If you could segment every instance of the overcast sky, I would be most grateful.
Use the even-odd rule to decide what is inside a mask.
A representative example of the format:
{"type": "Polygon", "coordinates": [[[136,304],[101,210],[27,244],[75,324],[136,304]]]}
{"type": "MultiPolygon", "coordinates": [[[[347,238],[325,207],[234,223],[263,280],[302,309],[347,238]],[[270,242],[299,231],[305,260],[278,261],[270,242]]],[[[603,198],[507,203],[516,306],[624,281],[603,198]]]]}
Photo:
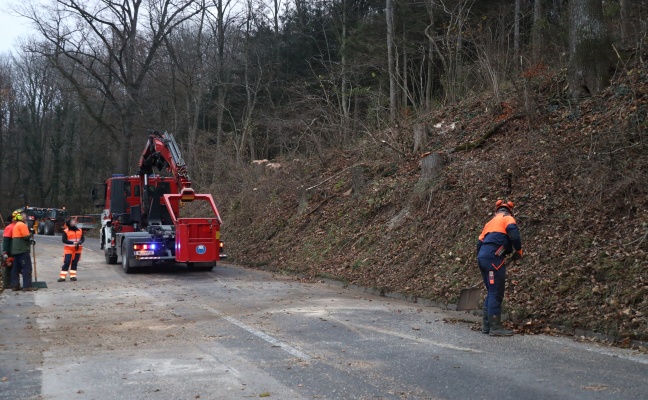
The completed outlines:
{"type": "Polygon", "coordinates": [[[0,53],[6,53],[13,50],[17,47],[16,40],[19,37],[28,37],[34,33],[27,19],[13,15],[11,11],[11,7],[15,2],[17,0],[0,0],[0,53]]]}

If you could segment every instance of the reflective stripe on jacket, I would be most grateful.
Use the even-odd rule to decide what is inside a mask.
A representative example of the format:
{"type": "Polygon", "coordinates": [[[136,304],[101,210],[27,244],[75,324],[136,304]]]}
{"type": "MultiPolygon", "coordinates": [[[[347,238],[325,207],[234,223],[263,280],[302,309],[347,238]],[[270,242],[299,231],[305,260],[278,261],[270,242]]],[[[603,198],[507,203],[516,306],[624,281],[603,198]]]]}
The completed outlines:
{"type": "Polygon", "coordinates": [[[82,248],[81,246],[85,239],[83,235],[83,231],[81,229],[73,230],[66,228],[63,232],[62,237],[62,241],[65,245],[64,249],[66,253],[74,253],[77,242],[80,246],[79,249],[75,251],[81,253],[82,248]]]}

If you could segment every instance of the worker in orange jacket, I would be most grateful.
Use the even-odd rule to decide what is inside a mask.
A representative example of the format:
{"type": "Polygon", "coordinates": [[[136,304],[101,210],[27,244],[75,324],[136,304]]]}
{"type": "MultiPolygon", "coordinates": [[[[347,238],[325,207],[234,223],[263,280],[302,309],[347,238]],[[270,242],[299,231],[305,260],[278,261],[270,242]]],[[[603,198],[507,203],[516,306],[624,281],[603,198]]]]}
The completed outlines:
{"type": "Polygon", "coordinates": [[[513,260],[521,259],[523,255],[521,236],[516,221],[513,216],[514,202],[498,200],[495,207],[495,215],[484,227],[479,237],[477,245],[477,258],[479,266],[487,292],[484,302],[482,332],[494,336],[512,336],[513,332],[502,327],[501,320],[501,305],[504,298],[506,271],[505,257],[513,252],[513,260]]]}
{"type": "Polygon", "coordinates": [[[82,251],[82,245],[85,240],[82,230],[77,227],[75,221],[68,219],[66,222],[66,227],[63,232],[62,237],[62,241],[64,244],[64,259],[62,268],[58,282],[65,282],[69,269],[70,279],[72,281],[77,281],[77,271],[78,263],[80,259],[82,251]]]}
{"type": "Polygon", "coordinates": [[[36,291],[37,287],[32,287],[32,268],[30,247],[36,243],[33,239],[33,231],[30,230],[25,222],[27,218],[25,211],[16,210],[14,213],[14,219],[16,222],[12,230],[11,253],[14,259],[11,274],[11,285],[13,291],[36,291]],[[22,275],[23,287],[20,286],[20,275],[22,275]]]}
{"type": "Polygon", "coordinates": [[[3,288],[8,289],[11,284],[11,272],[12,268],[13,260],[11,249],[12,237],[13,228],[16,222],[15,215],[18,213],[15,211],[7,218],[10,223],[4,227],[3,235],[2,250],[2,276],[3,288]]]}

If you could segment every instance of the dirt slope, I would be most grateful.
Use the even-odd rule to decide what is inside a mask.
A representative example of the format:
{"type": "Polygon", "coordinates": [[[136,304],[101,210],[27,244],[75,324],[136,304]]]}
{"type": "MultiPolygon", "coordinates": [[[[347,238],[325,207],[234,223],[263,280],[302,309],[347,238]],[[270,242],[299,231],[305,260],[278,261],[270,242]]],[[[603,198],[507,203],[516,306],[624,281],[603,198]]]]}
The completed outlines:
{"type": "Polygon", "coordinates": [[[560,328],[564,333],[581,329],[609,335],[626,344],[634,340],[648,340],[648,83],[648,67],[641,64],[620,68],[609,89],[575,105],[563,93],[565,71],[536,70],[524,80],[531,94],[511,94],[508,101],[494,106],[488,94],[434,112],[421,121],[431,128],[425,150],[412,154],[412,124],[376,134],[347,151],[331,152],[311,160],[278,159],[282,165],[277,173],[258,167],[231,173],[232,183],[218,188],[225,223],[223,229],[230,256],[239,263],[315,278],[324,277],[450,303],[456,302],[460,289],[480,281],[474,254],[477,237],[499,197],[516,202],[516,215],[523,237],[526,260],[510,268],[505,307],[516,330],[531,332],[560,328]],[[421,152],[441,152],[446,164],[436,178],[421,182],[421,152]],[[494,127],[500,128],[479,147],[463,151],[456,147],[477,140],[494,127]]]}

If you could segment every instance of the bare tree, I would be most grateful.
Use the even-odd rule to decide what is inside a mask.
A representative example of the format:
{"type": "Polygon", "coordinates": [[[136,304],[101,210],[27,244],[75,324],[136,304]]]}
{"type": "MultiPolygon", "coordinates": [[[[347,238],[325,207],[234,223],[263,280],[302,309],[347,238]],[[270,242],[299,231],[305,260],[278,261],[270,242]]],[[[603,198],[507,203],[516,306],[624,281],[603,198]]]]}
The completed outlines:
{"type": "Polygon", "coordinates": [[[462,90],[460,81],[463,58],[463,50],[464,32],[474,0],[460,0],[454,3],[454,7],[450,9],[444,0],[431,0],[427,5],[430,23],[425,30],[425,34],[434,48],[443,66],[443,75],[441,78],[445,94],[445,101],[454,102],[458,100],[462,90]],[[434,21],[434,10],[439,6],[448,17],[449,21],[445,25],[445,33],[441,36],[436,36],[434,21]]]}
{"type": "MultiPolygon", "coordinates": [[[[172,61],[172,66],[174,70],[171,75],[172,87],[180,87],[178,95],[171,93],[173,101],[184,103],[173,109],[180,109],[180,118],[182,122],[177,124],[185,127],[187,134],[184,154],[189,167],[194,167],[197,150],[197,135],[200,115],[209,85],[209,70],[214,66],[209,62],[212,51],[210,37],[205,35],[205,22],[207,9],[203,6],[201,11],[197,18],[178,27],[174,33],[165,39],[166,46],[168,54],[172,61]]],[[[177,132],[181,130],[179,125],[172,129],[177,132]]]]}
{"type": "Polygon", "coordinates": [[[47,68],[47,60],[38,54],[21,52],[14,59],[15,72],[14,77],[17,98],[21,104],[18,126],[24,151],[31,156],[20,166],[25,168],[29,178],[29,191],[31,195],[31,201],[43,202],[52,185],[52,181],[48,179],[51,175],[47,171],[51,172],[53,167],[49,155],[50,137],[52,132],[51,119],[58,95],[58,91],[55,85],[55,73],[51,68],[47,68]]]}
{"type": "Polygon", "coordinates": [[[394,45],[395,36],[394,29],[394,13],[392,0],[386,0],[386,13],[387,35],[387,49],[390,90],[390,99],[389,103],[390,117],[390,122],[394,124],[396,120],[397,102],[396,59],[394,45]]]}
{"type": "Polygon", "coordinates": [[[520,51],[520,32],[521,10],[521,0],[515,0],[514,14],[514,52],[515,56],[519,55],[520,51]]]}
{"type": "Polygon", "coordinates": [[[126,0],[119,2],[104,0],[89,2],[77,0],[53,0],[47,7],[37,2],[27,3],[21,13],[32,20],[45,41],[43,45],[31,49],[47,56],[50,61],[71,84],[78,93],[88,111],[96,121],[113,132],[113,139],[118,142],[117,171],[128,172],[132,143],[134,121],[140,107],[142,85],[153,65],[157,51],[173,29],[200,12],[200,4],[191,0],[179,2],[172,0],[147,1],[141,0],[126,0]],[[119,124],[115,125],[108,118],[102,102],[94,103],[94,96],[97,89],[118,114],[119,124]]]}
{"type": "Polygon", "coordinates": [[[624,45],[629,43],[629,37],[631,33],[629,15],[629,0],[619,0],[620,12],[620,25],[621,41],[624,45]]]}
{"type": "Polygon", "coordinates": [[[13,78],[12,64],[10,60],[0,55],[0,198],[7,200],[2,205],[4,210],[11,206],[9,202],[12,196],[9,189],[13,184],[5,172],[9,170],[8,165],[15,161],[10,158],[12,148],[14,147],[10,137],[11,122],[13,113],[15,96],[13,78]]]}
{"type": "Polygon", "coordinates": [[[544,13],[544,7],[543,0],[534,0],[532,36],[532,49],[534,61],[539,61],[542,57],[542,50],[544,46],[544,35],[546,30],[547,20],[544,13]]]}
{"type": "Polygon", "coordinates": [[[212,22],[212,29],[215,34],[216,42],[216,90],[217,94],[216,105],[216,138],[217,148],[221,148],[222,144],[223,130],[223,122],[230,72],[229,63],[226,56],[226,33],[231,23],[236,18],[232,16],[232,0],[213,0],[212,6],[208,8],[214,19],[212,22]]]}
{"type": "Polygon", "coordinates": [[[570,57],[568,73],[569,87],[572,97],[576,98],[593,94],[604,88],[609,83],[611,62],[611,46],[603,19],[603,12],[601,0],[570,0],[570,9],[569,51],[570,57]]]}

